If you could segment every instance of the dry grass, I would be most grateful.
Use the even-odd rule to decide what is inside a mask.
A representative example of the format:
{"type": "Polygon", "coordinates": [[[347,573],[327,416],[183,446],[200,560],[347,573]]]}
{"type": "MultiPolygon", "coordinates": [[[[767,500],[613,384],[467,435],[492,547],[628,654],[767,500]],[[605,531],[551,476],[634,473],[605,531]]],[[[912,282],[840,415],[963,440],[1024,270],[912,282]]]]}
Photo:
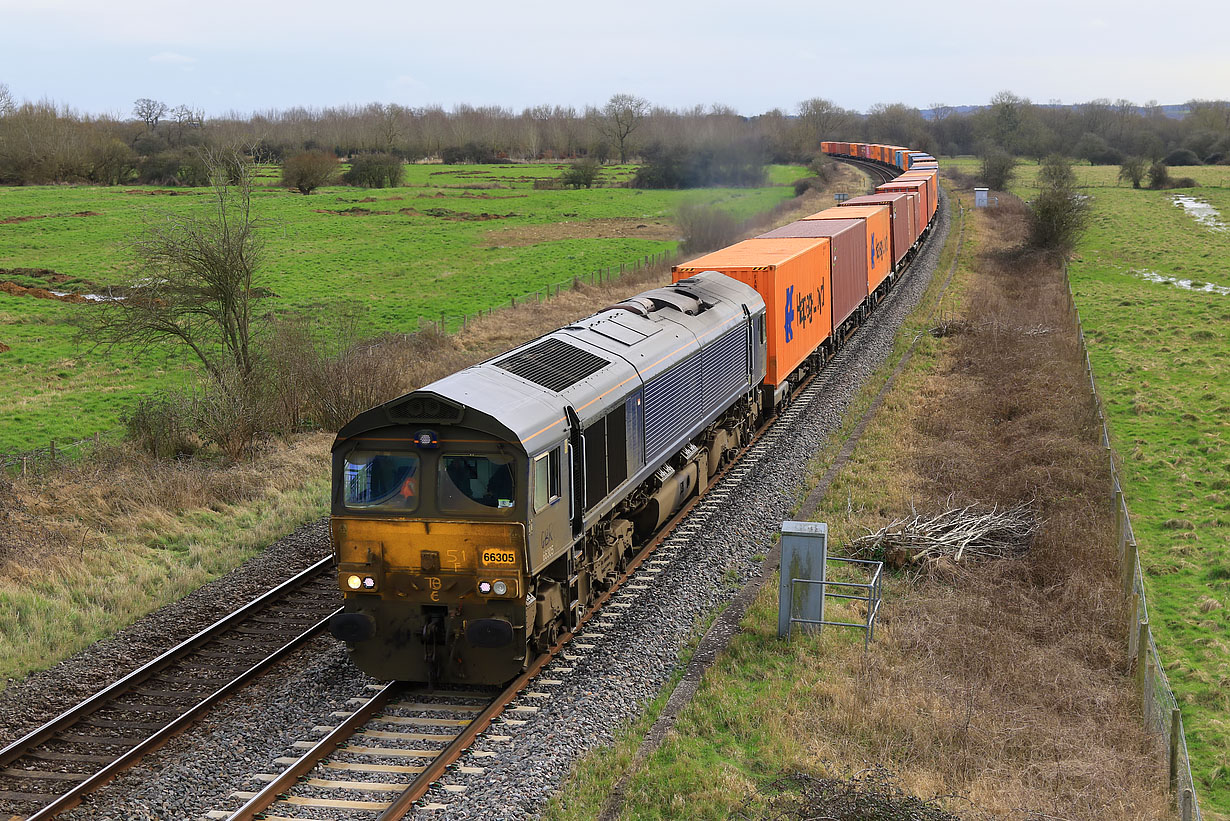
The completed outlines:
{"type": "Polygon", "coordinates": [[[1056,267],[1012,253],[1026,231],[1021,208],[1010,203],[986,215],[978,233],[982,248],[961,315],[968,332],[947,337],[940,347],[936,371],[918,381],[918,399],[903,416],[894,468],[905,471],[904,487],[917,510],[942,510],[948,498],[1004,504],[1033,500],[1045,523],[1024,559],[986,563],[955,586],[938,579],[898,591],[902,597],[888,606],[874,653],[850,656],[850,677],[816,683],[834,705],[811,723],[814,734],[850,739],[841,752],[897,765],[920,793],[956,791],[967,794],[980,809],[1003,815],[1024,809],[1070,819],[1167,817],[1161,756],[1139,726],[1139,697],[1130,684],[1123,638],[1123,605],[1117,589],[1106,472],[1062,278],[1056,267]]]}

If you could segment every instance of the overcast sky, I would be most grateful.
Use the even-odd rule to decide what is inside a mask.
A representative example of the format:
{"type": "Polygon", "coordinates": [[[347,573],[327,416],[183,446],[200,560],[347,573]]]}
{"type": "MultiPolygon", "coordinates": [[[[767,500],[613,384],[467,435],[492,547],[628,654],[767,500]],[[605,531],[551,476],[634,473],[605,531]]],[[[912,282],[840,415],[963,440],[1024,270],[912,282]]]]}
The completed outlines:
{"type": "Polygon", "coordinates": [[[819,96],[862,112],[875,103],[903,102],[912,106],[983,104],[1003,89],[1036,101],[1082,102],[1097,98],[1180,103],[1192,98],[1230,98],[1230,1],[1218,0],[1165,4],[1136,1],[1045,0],[1023,4],[976,0],[932,0],[926,4],[802,0],[563,2],[542,3],[432,0],[426,3],[202,0],[183,8],[174,0],[0,0],[0,79],[18,101],[48,99],[85,113],[130,116],[134,99],[148,97],[205,110],[205,114],[381,102],[410,106],[499,105],[517,109],[544,103],[584,107],[626,90],[667,108],[722,102],[749,116],[777,108],[792,112],[801,100],[819,96]],[[894,19],[873,24],[864,15],[892,10],[894,19]]]}

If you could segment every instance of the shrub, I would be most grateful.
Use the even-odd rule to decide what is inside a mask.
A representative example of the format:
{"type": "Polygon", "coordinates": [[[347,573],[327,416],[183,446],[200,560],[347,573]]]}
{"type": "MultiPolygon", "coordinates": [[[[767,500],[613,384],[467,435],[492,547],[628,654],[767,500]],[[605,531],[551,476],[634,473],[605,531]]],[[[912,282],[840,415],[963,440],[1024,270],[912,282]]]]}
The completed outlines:
{"type": "Polygon", "coordinates": [[[282,166],[282,185],[305,195],[311,194],[315,189],[330,182],[336,172],[338,163],[336,156],[329,152],[318,150],[298,152],[287,157],[282,166]]]}
{"type": "Polygon", "coordinates": [[[198,153],[193,151],[178,150],[161,152],[143,158],[137,165],[137,181],[143,184],[173,186],[179,185],[196,187],[209,185],[209,175],[204,161],[198,153]]]}
{"type": "Polygon", "coordinates": [[[142,451],[158,458],[171,458],[190,455],[198,451],[202,443],[195,432],[195,404],[191,396],[180,392],[166,391],[140,399],[132,412],[122,417],[127,441],[142,451]]]}
{"type": "Polygon", "coordinates": [[[991,147],[984,151],[981,156],[980,177],[983,184],[989,188],[1001,191],[1005,190],[1015,175],[1017,160],[1014,156],[999,148],[991,147]]]}
{"type": "Polygon", "coordinates": [[[1164,162],[1156,161],[1148,169],[1147,176],[1149,181],[1148,186],[1152,189],[1163,189],[1167,187],[1170,181],[1168,166],[1164,162]]]}
{"type": "Polygon", "coordinates": [[[1133,188],[1139,189],[1147,171],[1147,167],[1144,159],[1139,157],[1131,157],[1124,160],[1121,165],[1118,177],[1119,181],[1124,181],[1131,182],[1133,188]]]}
{"type": "Polygon", "coordinates": [[[1075,190],[1075,176],[1067,159],[1058,155],[1053,155],[1044,162],[1038,177],[1041,193],[1031,201],[1029,245],[1035,249],[1067,253],[1074,247],[1088,224],[1090,209],[1088,198],[1075,190]]]}
{"type": "Polygon", "coordinates": [[[401,158],[395,155],[386,153],[369,153],[357,155],[353,160],[350,169],[342,175],[342,180],[345,184],[360,187],[373,188],[396,187],[402,183],[404,168],[401,158]]]}
{"type": "Polygon", "coordinates": [[[692,188],[712,186],[753,186],[762,184],[765,178],[764,160],[765,154],[763,145],[758,141],[745,141],[733,144],[709,144],[690,146],[655,143],[643,151],[645,163],[638,169],[630,185],[636,188],[665,189],[692,188]]]}
{"type": "Polygon", "coordinates": [[[1201,165],[1201,161],[1196,153],[1188,149],[1181,148],[1173,151],[1166,155],[1162,162],[1169,166],[1192,166],[1201,165]]]}
{"type": "Polygon", "coordinates": [[[592,159],[582,159],[571,163],[561,174],[560,179],[561,185],[575,189],[586,188],[591,188],[600,175],[601,167],[599,163],[592,159]]]}

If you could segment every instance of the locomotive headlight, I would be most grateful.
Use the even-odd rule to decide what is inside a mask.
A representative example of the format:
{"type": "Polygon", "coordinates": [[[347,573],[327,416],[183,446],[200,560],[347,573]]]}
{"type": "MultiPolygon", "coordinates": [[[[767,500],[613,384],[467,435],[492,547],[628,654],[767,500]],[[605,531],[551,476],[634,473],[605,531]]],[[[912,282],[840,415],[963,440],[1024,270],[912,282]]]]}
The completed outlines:
{"type": "Polygon", "coordinates": [[[346,581],[348,587],[352,590],[358,590],[363,584],[363,579],[358,575],[350,575],[346,581]]]}
{"type": "Polygon", "coordinates": [[[480,593],[485,595],[490,594],[492,590],[492,586],[490,582],[486,581],[480,581],[478,586],[480,593]]]}
{"type": "Polygon", "coordinates": [[[362,583],[364,588],[369,589],[374,589],[375,585],[375,579],[369,576],[363,578],[362,583]]]}
{"type": "Polygon", "coordinates": [[[507,584],[503,581],[496,580],[492,586],[492,590],[495,595],[502,596],[506,594],[508,589],[507,584]]]}

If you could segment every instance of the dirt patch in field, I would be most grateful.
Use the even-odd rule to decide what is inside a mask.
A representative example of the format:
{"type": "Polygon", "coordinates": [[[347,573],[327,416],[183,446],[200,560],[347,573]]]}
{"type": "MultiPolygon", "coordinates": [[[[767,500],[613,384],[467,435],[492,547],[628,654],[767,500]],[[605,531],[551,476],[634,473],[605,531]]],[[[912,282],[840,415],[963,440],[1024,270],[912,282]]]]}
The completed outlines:
{"type": "Polygon", "coordinates": [[[313,209],[315,213],[349,216],[391,215],[398,212],[387,210],[373,210],[356,206],[348,209],[332,210],[334,209],[313,209]]]}
{"type": "Polygon", "coordinates": [[[549,241],[577,239],[631,238],[664,241],[675,241],[680,239],[680,229],[671,222],[662,220],[642,220],[623,218],[601,218],[591,220],[523,226],[490,231],[483,239],[482,244],[488,247],[516,247],[527,246],[549,241]]]}
{"type": "Polygon", "coordinates": [[[123,193],[137,195],[147,195],[151,196],[156,195],[174,196],[185,195],[197,196],[201,192],[191,191],[183,191],[171,189],[128,189],[123,193]]]}
{"type": "MultiPolygon", "coordinates": [[[[439,191],[433,194],[418,194],[415,198],[422,199],[439,198],[460,199],[465,198],[491,200],[503,200],[517,198],[524,198],[530,196],[526,194],[493,195],[477,193],[467,190],[460,193],[446,193],[439,191]]],[[[459,188],[459,186],[440,186],[449,189],[459,188]]]]}
{"type": "Polygon", "coordinates": [[[42,288],[28,288],[9,281],[0,281],[0,292],[6,293],[13,296],[26,296],[43,299],[48,299],[77,304],[84,303],[88,301],[84,296],[74,293],[59,295],[42,288]]]}
{"type": "Polygon", "coordinates": [[[347,202],[370,203],[382,201],[403,201],[405,198],[401,196],[397,196],[381,198],[369,196],[354,200],[342,200],[340,201],[347,202]]]}
{"type": "Polygon", "coordinates": [[[86,211],[69,214],[55,214],[35,215],[19,216],[0,219],[0,224],[12,224],[42,219],[66,217],[83,217],[100,216],[100,212],[86,211]]]}
{"type": "Polygon", "coordinates": [[[10,349],[10,347],[0,341],[0,354],[8,352],[10,349]]]}
{"type": "Polygon", "coordinates": [[[406,215],[414,215],[429,216],[452,221],[483,221],[505,219],[523,216],[514,212],[506,214],[494,214],[485,212],[477,213],[458,211],[442,208],[427,208],[423,209],[403,208],[399,213],[406,215]]]}

